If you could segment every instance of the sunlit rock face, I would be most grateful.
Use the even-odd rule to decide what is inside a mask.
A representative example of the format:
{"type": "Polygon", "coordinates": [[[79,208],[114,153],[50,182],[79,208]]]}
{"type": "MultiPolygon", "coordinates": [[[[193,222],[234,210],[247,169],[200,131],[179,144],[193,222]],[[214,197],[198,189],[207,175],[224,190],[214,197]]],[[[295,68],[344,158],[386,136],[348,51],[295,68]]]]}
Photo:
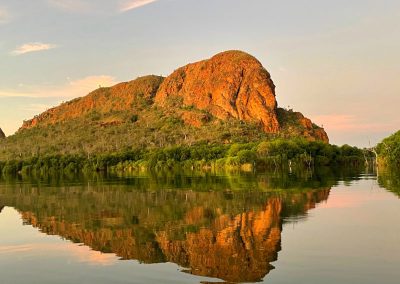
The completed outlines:
{"type": "Polygon", "coordinates": [[[261,124],[265,132],[272,133],[277,133],[279,130],[279,125],[276,114],[277,103],[275,97],[275,87],[268,73],[257,59],[246,53],[239,51],[228,51],[216,55],[210,59],[187,65],[178,69],[166,79],[161,85],[155,98],[155,103],[164,106],[172,100],[181,99],[185,106],[192,106],[198,109],[206,111],[218,118],[225,120],[230,118],[234,118],[245,121],[262,123],[261,124]]]}
{"type": "Polygon", "coordinates": [[[12,206],[20,211],[25,224],[39,228],[42,233],[59,236],[77,243],[82,243],[97,251],[115,254],[123,259],[134,259],[144,263],[174,262],[185,268],[186,272],[202,276],[215,277],[232,282],[254,282],[263,279],[273,267],[271,263],[277,259],[281,246],[282,224],[289,218],[305,218],[307,212],[329,196],[329,189],[312,189],[274,194],[261,192],[233,191],[199,192],[188,190],[144,192],[138,191],[129,191],[125,188],[95,187],[85,190],[75,187],[42,191],[38,189],[15,190],[5,193],[0,191],[0,199],[8,206],[12,206]]]}

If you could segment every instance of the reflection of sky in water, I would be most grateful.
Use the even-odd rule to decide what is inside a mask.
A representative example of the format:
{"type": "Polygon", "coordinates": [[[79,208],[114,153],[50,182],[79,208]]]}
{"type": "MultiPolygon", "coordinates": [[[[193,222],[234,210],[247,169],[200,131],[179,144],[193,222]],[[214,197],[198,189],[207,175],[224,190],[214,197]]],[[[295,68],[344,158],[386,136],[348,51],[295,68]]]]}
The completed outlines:
{"type": "Polygon", "coordinates": [[[38,230],[29,226],[21,226],[23,221],[22,220],[19,213],[14,209],[10,207],[5,207],[0,216],[0,232],[1,236],[0,253],[3,257],[7,257],[7,255],[15,255],[20,254],[19,257],[33,257],[38,255],[55,256],[62,254],[74,261],[97,265],[110,265],[115,264],[118,259],[114,254],[106,254],[92,250],[87,246],[76,244],[69,242],[60,241],[60,237],[56,236],[48,236],[39,232],[38,230]]]}
{"type": "Polygon", "coordinates": [[[282,243],[282,250],[279,254],[278,261],[272,264],[276,267],[267,277],[267,283],[372,283],[398,284],[400,273],[398,269],[400,262],[400,225],[398,221],[400,214],[400,205],[397,197],[378,186],[376,180],[370,179],[354,182],[349,186],[340,185],[332,189],[328,200],[317,205],[316,209],[309,212],[307,221],[299,224],[287,224],[283,226],[282,243]]]}
{"type": "Polygon", "coordinates": [[[106,254],[92,250],[88,247],[62,240],[59,236],[47,236],[31,226],[24,226],[19,213],[11,207],[5,207],[0,214],[0,272],[2,284],[31,283],[198,283],[202,281],[214,281],[210,278],[193,276],[179,272],[183,269],[172,263],[148,265],[140,264],[136,261],[118,261],[118,257],[114,254],[106,254]]]}

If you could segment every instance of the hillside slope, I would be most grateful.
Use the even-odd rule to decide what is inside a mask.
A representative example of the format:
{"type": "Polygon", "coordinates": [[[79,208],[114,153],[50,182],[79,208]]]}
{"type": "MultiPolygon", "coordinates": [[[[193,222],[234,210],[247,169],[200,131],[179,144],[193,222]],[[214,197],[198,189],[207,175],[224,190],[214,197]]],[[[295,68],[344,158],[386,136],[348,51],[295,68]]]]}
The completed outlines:
{"type": "Polygon", "coordinates": [[[150,76],[139,77],[135,80],[128,82],[120,83],[110,88],[100,88],[83,97],[75,99],[48,110],[30,120],[24,122],[20,130],[27,129],[40,125],[50,125],[59,122],[64,122],[72,119],[79,118],[88,114],[93,113],[100,115],[108,114],[112,112],[130,112],[143,106],[143,105],[150,104],[164,78],[159,76],[150,75],[150,76]]]}
{"type": "Polygon", "coordinates": [[[309,140],[329,141],[326,132],[299,113],[279,108],[275,97],[275,87],[270,75],[257,59],[246,53],[239,51],[228,51],[216,55],[210,59],[187,65],[178,69],[166,78],[152,75],[143,77],[108,88],[100,88],[81,98],[75,99],[48,110],[32,119],[25,122],[16,134],[5,139],[0,145],[0,159],[20,157],[31,157],[41,153],[52,154],[101,153],[136,148],[145,148],[164,147],[174,145],[191,145],[201,143],[219,143],[248,142],[279,137],[304,137],[309,140]]]}

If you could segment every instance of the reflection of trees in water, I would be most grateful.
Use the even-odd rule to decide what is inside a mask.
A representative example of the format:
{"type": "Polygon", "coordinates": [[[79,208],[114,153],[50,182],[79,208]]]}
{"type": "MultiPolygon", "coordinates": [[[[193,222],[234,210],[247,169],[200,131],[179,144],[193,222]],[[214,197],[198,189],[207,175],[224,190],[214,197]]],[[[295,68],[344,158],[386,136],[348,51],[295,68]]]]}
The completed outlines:
{"type": "Polygon", "coordinates": [[[355,168],[336,168],[320,167],[309,171],[300,171],[288,174],[285,170],[265,173],[264,174],[249,172],[230,172],[228,175],[226,172],[204,171],[193,171],[180,169],[176,170],[166,170],[146,172],[139,172],[134,176],[119,174],[122,176],[118,177],[109,174],[93,173],[83,174],[64,173],[56,172],[52,175],[45,175],[40,177],[19,175],[15,176],[0,176],[0,184],[13,184],[27,182],[34,186],[40,187],[45,186],[66,186],[79,184],[100,185],[114,183],[128,185],[145,191],[172,188],[189,188],[198,191],[220,190],[226,188],[233,190],[239,189],[252,190],[254,189],[261,190],[267,189],[305,188],[328,187],[334,185],[338,180],[347,181],[351,181],[358,178],[362,170],[355,168]]]}
{"type": "Polygon", "coordinates": [[[380,186],[395,194],[400,197],[400,170],[398,169],[387,168],[380,172],[378,178],[378,182],[380,186]]]}
{"type": "Polygon", "coordinates": [[[280,250],[282,223],[290,217],[303,216],[319,202],[328,199],[329,187],[320,187],[325,181],[312,181],[312,187],[303,188],[303,182],[296,183],[294,179],[285,182],[286,189],[276,188],[278,177],[263,176],[255,178],[250,176],[225,178],[208,176],[204,179],[198,178],[180,183],[177,189],[164,189],[171,188],[171,183],[147,178],[125,180],[125,185],[110,183],[41,188],[22,184],[0,188],[0,199],[19,210],[25,222],[39,228],[44,234],[59,235],[74,242],[83,243],[98,251],[115,253],[123,259],[136,259],[145,263],[172,262],[188,268],[191,274],[214,277],[236,282],[261,280],[273,267],[270,263],[276,260],[280,250]],[[209,185],[213,185],[212,190],[206,190],[209,185]],[[270,190],[269,184],[276,189],[270,190]],[[189,184],[187,188],[182,187],[189,184]]]}

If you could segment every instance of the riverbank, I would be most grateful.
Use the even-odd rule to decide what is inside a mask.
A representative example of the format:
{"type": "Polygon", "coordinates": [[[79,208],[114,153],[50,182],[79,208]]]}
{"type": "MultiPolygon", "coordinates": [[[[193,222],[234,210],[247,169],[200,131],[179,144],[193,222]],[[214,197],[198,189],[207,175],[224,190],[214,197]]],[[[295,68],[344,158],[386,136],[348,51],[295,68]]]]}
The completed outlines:
{"type": "Polygon", "coordinates": [[[29,159],[0,161],[0,172],[6,175],[19,174],[42,174],[56,172],[68,172],[72,173],[85,172],[127,172],[141,170],[154,170],[178,168],[196,170],[221,169],[226,170],[238,170],[249,171],[270,169],[268,170],[286,169],[290,171],[296,169],[308,169],[323,166],[331,167],[342,166],[363,166],[367,157],[362,149],[346,145],[338,146],[316,141],[309,141],[302,139],[278,139],[271,141],[263,141],[250,143],[218,144],[209,145],[203,144],[191,146],[179,146],[163,148],[135,149],[112,153],[102,153],[92,154],[35,156],[29,159]]]}

